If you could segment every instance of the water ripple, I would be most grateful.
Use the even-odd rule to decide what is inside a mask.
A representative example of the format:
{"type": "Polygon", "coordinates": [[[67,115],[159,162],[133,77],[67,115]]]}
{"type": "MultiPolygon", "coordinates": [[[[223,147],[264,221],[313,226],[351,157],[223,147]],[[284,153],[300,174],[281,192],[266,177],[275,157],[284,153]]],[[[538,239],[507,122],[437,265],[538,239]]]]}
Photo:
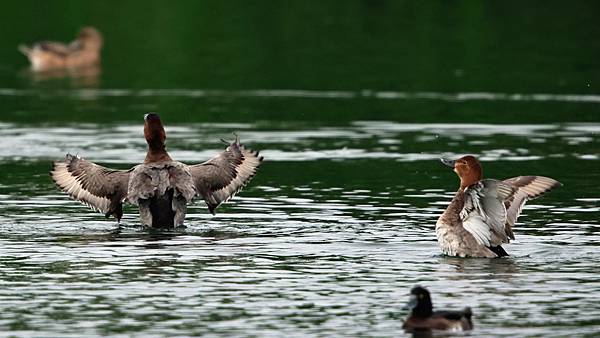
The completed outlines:
{"type": "Polygon", "coordinates": [[[598,204],[596,160],[578,155],[597,155],[597,124],[569,124],[565,125],[405,124],[382,121],[359,121],[347,126],[288,130],[258,130],[251,124],[220,124],[166,125],[173,157],[188,161],[201,161],[219,152],[223,146],[219,139],[237,130],[245,143],[263,150],[267,160],[250,186],[211,216],[201,201],[190,206],[185,228],[168,231],[149,231],[140,227],[136,209],[127,207],[121,226],[58,193],[47,176],[50,159],[62,157],[65,152],[79,153],[95,161],[128,165],[142,160],[146,146],[139,125],[100,126],[91,124],[62,127],[0,124],[0,135],[7,145],[0,152],[0,163],[4,174],[0,179],[0,301],[9,311],[0,312],[0,329],[17,336],[39,336],[42,331],[51,336],[250,336],[372,336],[387,336],[400,332],[408,290],[417,283],[427,286],[434,294],[436,307],[472,306],[476,328],[473,336],[554,336],[591,335],[597,333],[600,308],[593,295],[600,294],[597,272],[599,232],[598,204]],[[517,239],[505,247],[512,257],[497,260],[452,258],[440,255],[435,236],[435,222],[452,197],[458,183],[454,174],[439,164],[438,156],[462,154],[467,149],[480,155],[494,177],[536,172],[559,178],[565,186],[527,205],[514,229],[517,239]],[[542,140],[549,148],[543,153],[535,145],[542,140]]]}
{"type": "Polygon", "coordinates": [[[41,96],[45,95],[69,97],[73,99],[88,100],[100,97],[173,97],[190,98],[223,97],[271,98],[336,99],[351,99],[366,98],[386,100],[425,100],[448,101],[513,101],[536,102],[563,102],[586,103],[600,103],[600,95],[572,94],[526,93],[463,92],[456,93],[428,92],[382,91],[362,90],[358,91],[328,90],[269,89],[241,90],[193,89],[142,89],[138,90],[124,89],[83,89],[42,91],[29,89],[0,88],[0,96],[41,96]]]}

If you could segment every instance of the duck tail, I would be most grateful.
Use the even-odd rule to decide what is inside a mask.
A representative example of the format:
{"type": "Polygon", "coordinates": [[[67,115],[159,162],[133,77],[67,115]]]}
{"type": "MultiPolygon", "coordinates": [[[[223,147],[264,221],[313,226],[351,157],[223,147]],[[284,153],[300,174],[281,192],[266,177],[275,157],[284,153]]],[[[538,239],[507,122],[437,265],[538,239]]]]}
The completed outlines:
{"type": "Polygon", "coordinates": [[[463,311],[464,315],[464,319],[466,319],[466,324],[463,320],[463,329],[466,330],[473,330],[472,311],[470,307],[465,307],[463,311]]]}
{"type": "Polygon", "coordinates": [[[464,314],[466,318],[468,318],[470,320],[472,316],[472,311],[470,307],[465,307],[463,311],[464,314]]]}
{"type": "Polygon", "coordinates": [[[505,257],[510,255],[499,245],[497,246],[489,246],[488,249],[489,249],[497,255],[497,257],[505,257]]]}
{"type": "Polygon", "coordinates": [[[235,140],[233,141],[228,141],[222,138],[220,139],[221,141],[222,142],[228,145],[232,145],[234,144],[238,146],[242,145],[240,143],[239,137],[236,132],[233,132],[234,137],[235,135],[235,140]]]}
{"type": "Polygon", "coordinates": [[[29,47],[23,44],[22,44],[18,46],[18,50],[23,54],[28,57],[29,57],[32,51],[33,50],[29,47]]]}

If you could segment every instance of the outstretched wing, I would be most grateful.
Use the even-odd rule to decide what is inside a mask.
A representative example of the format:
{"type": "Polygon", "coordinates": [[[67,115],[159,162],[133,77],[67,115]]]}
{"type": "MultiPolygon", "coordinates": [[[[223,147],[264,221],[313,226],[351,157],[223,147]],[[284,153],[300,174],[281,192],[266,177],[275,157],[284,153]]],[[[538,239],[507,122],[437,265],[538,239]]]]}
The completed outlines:
{"type": "Polygon", "coordinates": [[[247,149],[237,139],[229,145],[224,152],[206,162],[196,165],[190,166],[190,169],[198,195],[202,196],[206,202],[211,213],[214,214],[216,208],[222,203],[230,199],[246,185],[256,173],[258,168],[264,157],[259,156],[259,152],[247,149]]]}
{"type": "Polygon", "coordinates": [[[487,247],[493,247],[509,242],[509,235],[506,230],[507,212],[504,203],[513,196],[517,189],[508,184],[497,180],[487,179],[478,182],[465,190],[465,199],[464,206],[460,214],[463,225],[463,227],[473,235],[477,242],[487,247]]]}
{"type": "Polygon", "coordinates": [[[68,153],[63,161],[55,161],[50,175],[57,186],[73,198],[89,206],[95,210],[104,213],[106,217],[112,215],[119,220],[122,218],[122,203],[126,197],[130,171],[116,170],[111,169],[100,166],[68,153]]]}
{"type": "Polygon", "coordinates": [[[507,216],[506,227],[510,238],[514,239],[514,235],[512,229],[526,202],[532,199],[539,197],[554,188],[562,185],[561,183],[551,178],[540,176],[519,176],[502,181],[517,189],[514,195],[504,203],[507,210],[507,216]]]}

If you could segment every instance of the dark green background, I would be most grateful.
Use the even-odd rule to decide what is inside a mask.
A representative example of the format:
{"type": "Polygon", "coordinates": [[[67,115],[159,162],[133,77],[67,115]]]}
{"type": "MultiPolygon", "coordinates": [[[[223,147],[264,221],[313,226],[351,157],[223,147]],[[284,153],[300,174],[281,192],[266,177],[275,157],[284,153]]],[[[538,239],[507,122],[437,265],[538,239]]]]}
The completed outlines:
{"type": "MultiPolygon", "coordinates": [[[[511,93],[597,94],[600,75],[600,3],[596,1],[366,1],[50,1],[4,1],[0,29],[4,32],[0,47],[0,83],[7,88],[32,88],[42,91],[79,87],[68,79],[32,83],[30,76],[19,71],[27,65],[25,58],[16,51],[16,45],[47,39],[70,41],[81,26],[94,24],[104,35],[105,43],[102,73],[95,88],[144,89],[176,88],[237,90],[250,89],[361,90],[414,92],[426,91],[448,93],[473,92],[511,93]]],[[[41,101],[1,96],[2,120],[21,121],[91,121],[99,123],[108,116],[113,120],[138,120],[140,106],[150,102],[177,121],[285,120],[336,123],[358,119],[381,119],[418,122],[457,121],[519,123],[532,122],[597,121],[597,105],[588,103],[479,101],[447,102],[436,100],[378,100],[363,98],[352,100],[218,97],[181,101],[162,97],[126,98],[101,98],[96,106],[77,107],[81,114],[70,113],[72,101],[50,96],[41,101]],[[23,110],[31,111],[27,116],[17,113],[23,110]],[[102,119],[91,114],[101,112],[102,119]]]]}

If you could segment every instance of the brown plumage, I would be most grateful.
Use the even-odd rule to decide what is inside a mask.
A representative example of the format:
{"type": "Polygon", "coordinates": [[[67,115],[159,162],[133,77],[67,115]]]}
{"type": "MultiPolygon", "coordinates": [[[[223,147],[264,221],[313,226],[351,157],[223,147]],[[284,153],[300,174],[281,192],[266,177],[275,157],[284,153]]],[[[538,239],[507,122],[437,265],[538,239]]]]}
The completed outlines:
{"type": "Polygon", "coordinates": [[[446,255],[466,257],[500,257],[508,255],[501,245],[515,238],[512,229],[526,201],[539,197],[548,191],[561,185],[558,181],[547,177],[539,176],[520,176],[501,181],[490,179],[482,179],[482,167],[475,157],[469,155],[454,161],[442,159],[443,163],[453,168],[460,179],[460,187],[450,204],[438,220],[436,224],[436,233],[441,250],[446,255]]]}
{"type": "Polygon", "coordinates": [[[159,116],[155,114],[147,114],[145,118],[144,133],[149,148],[144,163],[127,170],[114,170],[100,166],[76,156],[68,154],[64,161],[56,161],[50,174],[57,186],[73,198],[103,213],[108,217],[112,215],[119,221],[123,217],[122,204],[126,202],[138,205],[141,219],[143,224],[154,227],[169,227],[182,225],[185,217],[187,204],[198,195],[205,200],[212,215],[219,205],[232,197],[238,192],[252,179],[263,159],[257,152],[245,148],[237,139],[229,145],[224,152],[204,163],[193,165],[188,165],[172,160],[165,148],[166,135],[159,116]]]}
{"type": "Polygon", "coordinates": [[[97,29],[90,27],[85,27],[80,30],[76,39],[67,45],[59,42],[47,41],[38,42],[29,47],[25,45],[20,45],[18,49],[30,60],[32,70],[37,71],[55,70],[60,69],[73,68],[96,65],[100,64],[100,53],[103,42],[102,36],[97,29]]]}
{"type": "Polygon", "coordinates": [[[406,332],[413,333],[430,333],[435,330],[438,331],[450,331],[457,332],[471,330],[473,329],[471,308],[467,307],[462,310],[454,311],[433,311],[433,306],[429,291],[421,286],[415,286],[411,291],[410,301],[407,305],[411,312],[403,324],[403,328],[406,332]]]}

